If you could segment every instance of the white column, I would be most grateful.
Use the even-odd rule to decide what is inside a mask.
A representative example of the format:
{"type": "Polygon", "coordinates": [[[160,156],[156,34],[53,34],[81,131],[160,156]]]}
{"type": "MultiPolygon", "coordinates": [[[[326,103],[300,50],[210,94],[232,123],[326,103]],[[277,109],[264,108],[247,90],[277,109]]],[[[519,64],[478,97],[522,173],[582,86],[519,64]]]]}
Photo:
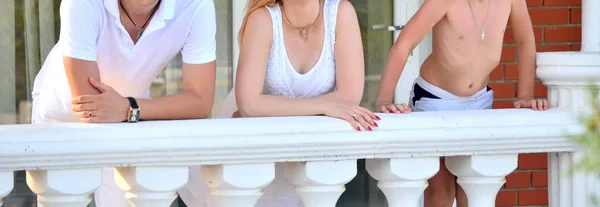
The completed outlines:
{"type": "Polygon", "coordinates": [[[45,207],[86,207],[92,199],[91,194],[101,185],[101,169],[97,168],[93,169],[82,169],[60,170],[43,170],[27,171],[26,177],[27,183],[31,190],[38,195],[38,202],[42,204],[45,207]]]}
{"type": "Polygon", "coordinates": [[[600,11],[600,0],[582,0],[582,43],[581,52],[600,52],[600,13],[597,11],[600,11]]]}
{"type": "Polygon", "coordinates": [[[188,167],[121,167],[119,168],[115,168],[115,181],[120,188],[126,191],[125,197],[133,207],[169,207],[177,197],[176,191],[188,182],[188,167]]]}
{"type": "Polygon", "coordinates": [[[516,170],[518,163],[518,154],[511,154],[509,155],[486,155],[464,156],[446,157],[446,165],[450,172],[457,176],[457,182],[465,192],[467,196],[469,207],[494,207],[497,193],[505,182],[505,176],[516,170]]]}
{"type": "Polygon", "coordinates": [[[239,57],[239,39],[238,34],[239,30],[241,27],[243,19],[245,13],[246,1],[243,1],[235,0],[231,2],[232,4],[232,14],[231,12],[232,18],[232,53],[233,57],[232,58],[233,78],[234,82],[233,82],[235,85],[235,80],[237,68],[237,65],[239,57]]]}
{"type": "MultiPolygon", "coordinates": [[[[597,13],[600,1],[596,0],[583,0],[582,52],[546,52],[537,54],[537,75],[548,88],[548,97],[552,108],[560,108],[572,110],[576,116],[590,113],[590,105],[589,86],[600,86],[600,51],[598,47],[600,40],[599,23],[600,13],[597,13]]],[[[580,171],[573,173],[569,172],[573,164],[579,162],[582,152],[548,153],[549,172],[549,207],[576,206],[591,206],[590,197],[593,193],[600,197],[600,180],[594,174],[590,174],[580,171]]]]}
{"type": "Polygon", "coordinates": [[[285,163],[284,172],[285,176],[291,183],[295,185],[295,189],[301,198],[306,207],[334,207],[342,193],[345,191],[345,184],[351,181],[357,174],[357,160],[345,160],[343,161],[327,161],[309,162],[285,163]]]}
{"type": "Polygon", "coordinates": [[[16,71],[15,62],[15,12],[14,1],[6,0],[0,0],[0,29],[0,55],[0,93],[2,98],[0,98],[0,124],[15,124],[16,119],[15,80],[15,69],[16,71]]]}
{"type": "Polygon", "coordinates": [[[371,159],[366,161],[366,167],[368,172],[374,179],[378,180],[378,186],[385,195],[388,202],[388,206],[393,207],[418,207],[420,204],[420,199],[428,184],[427,180],[435,175],[439,170],[439,157],[431,158],[414,158],[392,159],[371,159]]]}
{"type": "Polygon", "coordinates": [[[14,174],[12,171],[10,172],[0,172],[0,205],[1,207],[3,203],[2,198],[6,196],[12,191],[14,183],[14,177],[13,179],[14,174]]]}
{"type": "Polygon", "coordinates": [[[27,84],[27,93],[31,92],[32,86],[35,79],[35,76],[40,69],[40,49],[39,38],[40,34],[38,30],[39,29],[38,18],[38,12],[36,9],[36,0],[24,0],[25,14],[25,35],[26,57],[27,81],[32,84],[27,84]]]}
{"type": "Polygon", "coordinates": [[[54,12],[54,1],[38,1],[39,11],[39,25],[40,41],[39,39],[40,45],[40,62],[44,62],[48,54],[56,43],[55,36],[55,25],[54,12]]]}
{"type": "Polygon", "coordinates": [[[209,207],[253,207],[262,195],[262,188],[268,185],[275,178],[275,172],[274,163],[261,163],[257,164],[233,164],[227,165],[201,166],[201,172],[204,180],[210,189],[209,207]]]}

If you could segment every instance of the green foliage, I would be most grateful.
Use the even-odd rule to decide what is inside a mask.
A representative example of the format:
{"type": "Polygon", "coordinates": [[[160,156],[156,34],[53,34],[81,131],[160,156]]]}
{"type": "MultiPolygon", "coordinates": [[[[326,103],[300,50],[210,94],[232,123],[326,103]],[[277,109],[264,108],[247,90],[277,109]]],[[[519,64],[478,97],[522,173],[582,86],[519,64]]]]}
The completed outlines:
{"type": "MultiPolygon", "coordinates": [[[[600,110],[599,97],[598,93],[599,91],[598,87],[591,87],[590,91],[590,103],[591,113],[582,117],[581,122],[586,130],[583,134],[572,137],[573,141],[583,148],[583,156],[579,162],[575,164],[573,170],[577,170],[591,173],[597,175],[600,179],[600,110]]],[[[600,199],[594,195],[591,195],[591,201],[593,206],[600,206],[600,199]]]]}

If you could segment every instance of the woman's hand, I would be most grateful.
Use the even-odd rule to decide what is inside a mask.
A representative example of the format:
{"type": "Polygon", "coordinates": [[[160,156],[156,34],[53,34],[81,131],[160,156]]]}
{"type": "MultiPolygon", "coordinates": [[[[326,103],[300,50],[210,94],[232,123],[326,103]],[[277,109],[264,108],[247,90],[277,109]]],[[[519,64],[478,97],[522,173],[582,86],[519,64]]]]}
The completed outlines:
{"type": "Polygon", "coordinates": [[[388,113],[398,113],[407,114],[411,112],[412,112],[412,110],[408,105],[404,104],[403,104],[383,103],[382,104],[378,104],[376,108],[377,110],[377,112],[388,113]]]}
{"type": "Polygon", "coordinates": [[[325,115],[331,117],[339,118],[348,121],[352,126],[352,127],[358,131],[361,131],[359,124],[365,129],[369,131],[373,131],[372,130],[371,126],[378,127],[378,126],[375,120],[382,120],[368,109],[358,106],[349,104],[332,102],[326,105],[325,115]]]}
{"type": "Polygon", "coordinates": [[[130,107],[127,99],[123,97],[111,87],[97,81],[90,77],[89,81],[92,86],[102,93],[95,95],[84,95],[73,98],[72,103],[72,109],[82,122],[91,123],[110,123],[121,122],[127,119],[128,111],[130,107]]]}

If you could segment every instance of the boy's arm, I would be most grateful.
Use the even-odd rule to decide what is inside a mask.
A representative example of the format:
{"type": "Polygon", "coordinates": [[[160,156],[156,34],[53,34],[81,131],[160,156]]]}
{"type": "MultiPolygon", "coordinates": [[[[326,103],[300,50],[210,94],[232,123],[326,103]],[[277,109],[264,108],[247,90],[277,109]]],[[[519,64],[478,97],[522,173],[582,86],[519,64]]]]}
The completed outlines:
{"type": "Polygon", "coordinates": [[[383,72],[379,89],[376,98],[376,106],[377,110],[381,110],[381,106],[391,104],[393,103],[393,97],[395,88],[405,66],[408,57],[410,53],[419,43],[424,37],[446,14],[451,5],[456,1],[454,0],[426,0],[425,2],[411,19],[407,23],[398,37],[397,41],[394,44],[388,56],[386,67],[383,72]]]}
{"type": "Polygon", "coordinates": [[[530,17],[528,12],[528,8],[525,0],[513,0],[511,9],[510,20],[517,49],[517,57],[519,81],[517,95],[519,99],[525,98],[532,99],[534,94],[535,70],[535,54],[536,50],[534,34],[530,17]]]}
{"type": "Polygon", "coordinates": [[[547,110],[549,106],[547,99],[534,99],[534,93],[535,73],[536,61],[535,57],[536,53],[535,39],[526,1],[522,0],[513,0],[511,10],[510,19],[512,26],[514,39],[517,46],[517,57],[519,81],[517,94],[518,100],[513,104],[517,108],[531,108],[535,110],[547,110]]]}

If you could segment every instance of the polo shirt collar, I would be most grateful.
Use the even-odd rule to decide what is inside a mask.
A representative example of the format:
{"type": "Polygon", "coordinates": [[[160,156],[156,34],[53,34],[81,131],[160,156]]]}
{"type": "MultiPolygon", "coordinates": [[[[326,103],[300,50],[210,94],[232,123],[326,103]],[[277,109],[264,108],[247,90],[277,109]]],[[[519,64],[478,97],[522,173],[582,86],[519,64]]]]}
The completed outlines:
{"type": "MultiPolygon", "coordinates": [[[[159,8],[155,15],[154,15],[152,22],[159,22],[160,25],[164,26],[164,21],[168,20],[173,18],[175,11],[176,4],[176,0],[162,0],[159,8]],[[154,19],[161,20],[163,21],[155,21],[154,19]]],[[[104,3],[106,10],[118,20],[119,20],[120,17],[119,12],[119,0],[104,0],[104,3]]],[[[150,25],[148,25],[148,28],[150,28],[150,25]]]]}

